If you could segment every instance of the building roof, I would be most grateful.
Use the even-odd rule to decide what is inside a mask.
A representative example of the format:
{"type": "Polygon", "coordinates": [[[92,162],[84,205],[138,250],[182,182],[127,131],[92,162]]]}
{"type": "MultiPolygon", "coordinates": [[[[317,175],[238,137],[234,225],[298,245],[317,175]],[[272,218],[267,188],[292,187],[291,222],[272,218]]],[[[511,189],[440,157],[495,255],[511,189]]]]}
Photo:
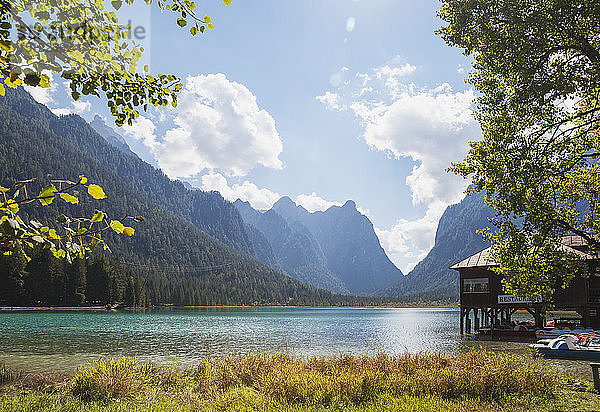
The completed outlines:
{"type": "MultiPolygon", "coordinates": [[[[483,250],[451,266],[450,269],[457,270],[467,268],[477,268],[488,267],[497,265],[490,256],[490,247],[483,250]]],[[[587,245],[586,240],[579,236],[571,235],[573,236],[566,236],[561,239],[561,244],[560,249],[566,252],[568,252],[588,260],[596,259],[595,257],[580,250],[576,249],[587,245]]]]}
{"type": "Polygon", "coordinates": [[[469,268],[482,267],[495,266],[496,264],[490,257],[490,247],[483,250],[461,261],[450,267],[450,269],[459,270],[457,269],[469,268]]]}
{"type": "Polygon", "coordinates": [[[586,240],[582,237],[577,235],[568,235],[570,236],[565,236],[561,238],[561,243],[566,246],[579,250],[586,249],[588,245],[586,240]]]}

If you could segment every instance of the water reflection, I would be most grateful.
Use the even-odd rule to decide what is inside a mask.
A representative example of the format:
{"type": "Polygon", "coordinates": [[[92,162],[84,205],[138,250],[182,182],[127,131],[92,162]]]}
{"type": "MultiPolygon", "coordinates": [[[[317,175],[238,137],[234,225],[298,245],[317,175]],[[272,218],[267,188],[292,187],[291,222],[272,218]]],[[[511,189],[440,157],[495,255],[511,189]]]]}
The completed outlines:
{"type": "MultiPolygon", "coordinates": [[[[343,352],[357,354],[382,352],[397,353],[426,351],[437,352],[450,352],[478,347],[530,356],[527,343],[517,342],[479,341],[461,338],[458,332],[459,309],[214,309],[168,310],[141,312],[0,312],[0,360],[9,366],[29,371],[73,371],[79,364],[97,359],[102,356],[135,356],[160,363],[176,362],[185,366],[193,366],[203,356],[285,351],[298,355],[331,355],[343,352]]],[[[592,376],[587,362],[558,361],[553,364],[561,368],[588,377],[592,376]]]]}

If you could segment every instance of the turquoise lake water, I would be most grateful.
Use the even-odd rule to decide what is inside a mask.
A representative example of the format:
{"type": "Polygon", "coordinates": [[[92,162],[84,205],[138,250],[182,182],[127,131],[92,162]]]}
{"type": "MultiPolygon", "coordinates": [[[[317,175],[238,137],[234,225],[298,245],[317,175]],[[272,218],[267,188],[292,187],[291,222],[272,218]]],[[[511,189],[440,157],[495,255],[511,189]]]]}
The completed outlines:
{"type": "MultiPolygon", "coordinates": [[[[259,309],[218,308],[220,309],[168,310],[137,312],[69,311],[31,312],[0,312],[0,363],[29,372],[59,371],[72,373],[80,364],[98,359],[103,356],[133,356],[163,364],[175,362],[184,366],[192,366],[207,355],[233,355],[251,352],[288,352],[300,356],[337,354],[341,352],[359,354],[384,352],[392,354],[423,351],[450,352],[481,346],[490,350],[498,350],[530,356],[527,343],[485,342],[462,338],[459,334],[459,309],[404,308],[396,309],[259,309]]],[[[554,362],[556,366],[587,377],[589,366],[586,362],[554,362]]]]}

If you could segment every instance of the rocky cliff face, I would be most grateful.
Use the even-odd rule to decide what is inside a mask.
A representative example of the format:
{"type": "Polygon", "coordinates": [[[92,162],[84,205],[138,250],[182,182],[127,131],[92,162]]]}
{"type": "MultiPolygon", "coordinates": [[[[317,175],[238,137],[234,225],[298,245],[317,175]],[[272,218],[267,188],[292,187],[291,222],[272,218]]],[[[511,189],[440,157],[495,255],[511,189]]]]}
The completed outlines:
{"type": "Polygon", "coordinates": [[[333,206],[325,211],[310,213],[300,206],[295,205],[288,197],[282,197],[272,208],[291,222],[297,221],[307,227],[320,245],[327,261],[327,265],[333,274],[341,280],[351,293],[358,294],[370,294],[402,278],[403,274],[389,259],[382,248],[369,219],[358,211],[354,202],[349,200],[342,206],[333,206]]]}
{"type": "MultiPolygon", "coordinates": [[[[252,208],[249,203],[238,200],[234,203],[245,222],[260,231],[269,242],[279,266],[283,272],[296,279],[315,286],[342,293],[350,293],[343,283],[331,273],[327,267],[326,260],[319,245],[307,228],[298,222],[289,223],[275,211],[260,212],[252,208]]],[[[255,243],[255,249],[260,249],[255,243]]],[[[263,263],[270,264],[263,259],[263,263]]]]}

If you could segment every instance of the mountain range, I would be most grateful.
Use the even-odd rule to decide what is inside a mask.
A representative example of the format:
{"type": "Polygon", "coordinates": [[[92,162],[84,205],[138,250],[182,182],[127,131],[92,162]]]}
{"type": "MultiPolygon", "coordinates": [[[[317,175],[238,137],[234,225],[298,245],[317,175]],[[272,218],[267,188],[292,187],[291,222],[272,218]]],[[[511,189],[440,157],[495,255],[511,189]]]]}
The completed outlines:
{"type": "MultiPolygon", "coordinates": [[[[299,304],[308,305],[341,304],[350,300],[299,282],[259,262],[246,226],[236,208],[215,192],[190,191],[180,182],[172,181],[160,171],[125,151],[110,144],[78,115],[56,116],[46,107],[36,102],[23,89],[7,90],[0,103],[0,185],[10,187],[15,181],[34,178],[42,185],[52,179],[77,180],[80,174],[88,177],[89,181],[102,186],[108,197],[98,202],[83,194],[79,195],[79,205],[73,205],[57,199],[50,207],[43,207],[37,202],[21,207],[22,218],[35,218],[50,225],[61,213],[70,216],[90,216],[99,208],[113,218],[122,218],[125,214],[145,217],[145,222],[135,225],[135,235],[131,237],[118,236],[107,232],[105,238],[112,251],[110,257],[115,265],[143,272],[153,303],[228,305],[279,304],[299,304]]],[[[36,182],[29,183],[29,190],[36,192],[36,182]]]]}
{"type": "MultiPolygon", "coordinates": [[[[475,230],[488,226],[488,218],[495,215],[479,195],[468,196],[458,204],[448,207],[439,222],[434,246],[427,256],[406,276],[392,263],[381,246],[369,219],[358,211],[355,203],[350,200],[343,205],[312,213],[295,203],[288,197],[282,197],[267,211],[254,210],[249,203],[238,200],[232,204],[216,192],[206,192],[168,178],[163,172],[144,162],[130,150],[124,138],[97,115],[90,124],[77,115],[56,116],[21,90],[10,90],[0,101],[0,114],[5,120],[0,126],[0,183],[9,187],[14,180],[34,177],[42,181],[52,177],[73,179],[81,173],[103,186],[110,196],[100,208],[114,216],[123,213],[144,215],[146,222],[131,240],[109,235],[108,240],[114,251],[113,258],[138,264],[170,268],[178,277],[194,279],[196,289],[210,285],[215,290],[193,293],[188,300],[216,303],[281,302],[291,299],[335,300],[340,299],[317,288],[343,294],[389,296],[415,300],[457,299],[458,294],[458,276],[448,267],[487,246],[475,230]],[[228,261],[229,267],[216,273],[193,272],[198,268],[222,265],[228,261]],[[205,286],[198,286],[201,277],[205,286]]],[[[72,205],[60,203],[51,208],[25,207],[25,213],[50,221],[61,213],[82,213],[72,205]]],[[[83,198],[79,206],[91,213],[97,205],[83,198]]]]}
{"type": "Polygon", "coordinates": [[[342,206],[333,206],[324,211],[311,213],[301,206],[295,204],[289,197],[285,196],[277,201],[270,210],[260,211],[253,209],[248,202],[244,202],[238,199],[234,204],[240,212],[245,222],[262,232],[269,241],[283,272],[294,278],[315,286],[338,292],[359,295],[369,295],[393,283],[401,280],[403,274],[389,259],[382,248],[369,219],[358,211],[354,202],[349,200],[342,206]]]}
{"type": "MultiPolygon", "coordinates": [[[[234,205],[244,221],[238,221],[230,203],[224,200],[218,192],[205,192],[174,181],[172,185],[178,199],[191,197],[192,205],[199,197],[210,198],[211,214],[202,219],[199,211],[207,207],[207,200],[192,208],[186,207],[183,200],[173,204],[173,200],[151,193],[151,198],[161,204],[172,204],[177,210],[203,230],[240,252],[252,255],[271,268],[310,285],[343,294],[368,295],[400,279],[403,273],[395,267],[383,250],[368,218],[358,212],[354,201],[349,201],[342,207],[333,207],[324,212],[310,213],[305,209],[296,205],[287,197],[283,197],[268,211],[263,213],[253,209],[248,202],[235,201],[234,205]],[[214,211],[220,211],[222,215],[216,216],[214,211]]],[[[97,116],[91,124],[108,142],[123,152],[129,154],[123,147],[124,140],[97,116]]],[[[124,169],[124,176],[131,180],[139,181],[139,169],[133,174],[124,169]]],[[[150,176],[140,180],[140,185],[147,181],[157,181],[150,176]]]]}
{"type": "MultiPolygon", "coordinates": [[[[270,265],[275,265],[291,277],[318,287],[343,293],[350,293],[341,280],[332,274],[327,267],[326,261],[320,246],[309,231],[302,225],[298,223],[294,224],[287,221],[273,209],[263,212],[253,209],[248,202],[237,200],[234,204],[249,227],[261,234],[270,246],[269,250],[273,252],[273,256],[267,255],[270,265]]],[[[269,264],[264,257],[260,258],[264,263],[269,264]]]]}

